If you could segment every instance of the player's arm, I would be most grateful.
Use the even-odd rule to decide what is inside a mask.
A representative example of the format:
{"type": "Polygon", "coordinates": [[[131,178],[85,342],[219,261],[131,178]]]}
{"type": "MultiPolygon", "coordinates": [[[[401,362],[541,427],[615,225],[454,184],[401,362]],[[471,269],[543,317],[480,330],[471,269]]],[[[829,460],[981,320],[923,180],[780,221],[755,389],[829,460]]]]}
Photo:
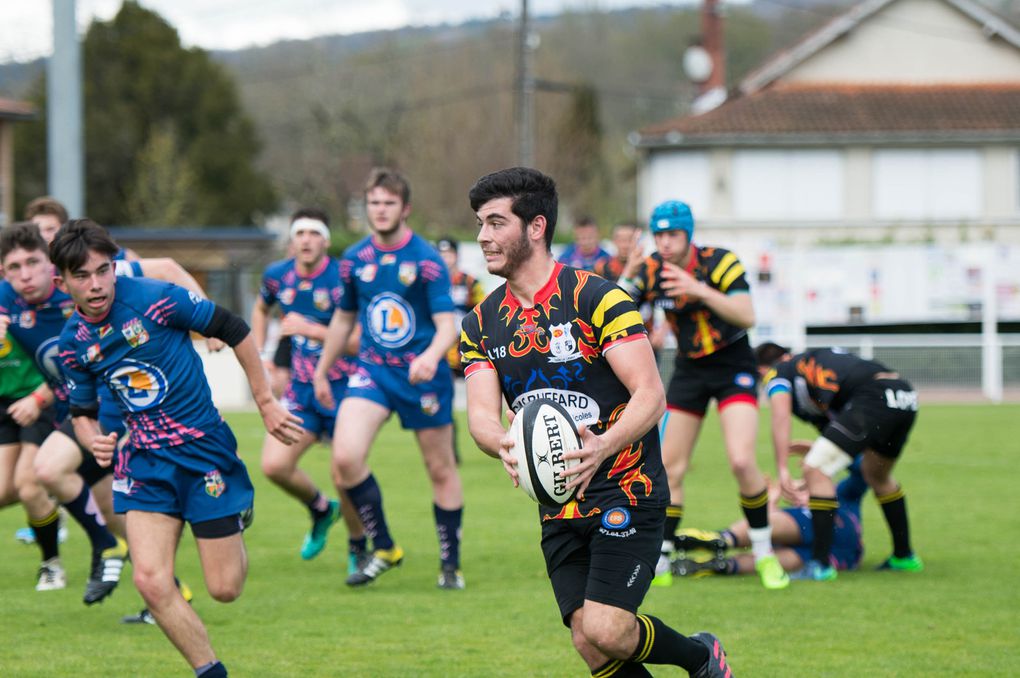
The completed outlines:
{"type": "Polygon", "coordinates": [[[585,491],[594,474],[603,461],[642,437],[658,423],[665,411],[666,401],[662,383],[651,346],[644,334],[632,336],[609,346],[604,355],[614,373],[630,393],[630,399],[623,413],[616,423],[600,436],[596,436],[587,428],[581,428],[582,450],[568,453],[564,457],[580,459],[581,463],[564,473],[568,476],[574,476],[566,487],[578,487],[578,497],[583,500],[585,491]]]}
{"type": "MultiPolygon", "coordinates": [[[[256,299],[252,310],[250,322],[250,330],[258,352],[262,355],[264,351],[268,332],[269,316],[270,307],[261,296],[256,299]]],[[[265,362],[269,362],[269,357],[266,355],[265,362]]]]}
{"type": "Polygon", "coordinates": [[[787,390],[777,390],[769,395],[771,415],[771,434],[776,462],[778,477],[783,498],[794,504],[801,503],[803,491],[803,483],[794,480],[789,471],[789,458],[792,441],[792,394],[787,390]]]}
{"type": "Polygon", "coordinates": [[[293,311],[286,314],[281,321],[280,332],[282,336],[291,336],[298,335],[321,342],[324,341],[327,335],[327,327],[314,321],[310,320],[303,315],[293,311]]]}
{"type": "Polygon", "coordinates": [[[29,394],[15,401],[7,408],[7,412],[20,427],[27,427],[36,422],[43,410],[53,404],[55,398],[53,392],[47,384],[43,382],[29,394]]]}
{"type": "Polygon", "coordinates": [[[302,430],[299,419],[282,406],[272,393],[267,375],[250,328],[240,317],[221,307],[216,305],[203,334],[219,339],[232,348],[248,380],[251,392],[267,431],[277,439],[289,445],[297,440],[302,430]]]}
{"type": "MultiPolygon", "coordinates": [[[[753,326],[755,322],[753,304],[745,284],[725,291],[716,288],[703,281],[697,279],[688,272],[669,262],[664,262],[662,273],[662,288],[669,295],[676,298],[686,298],[687,302],[700,301],[722,319],[731,324],[745,329],[753,326]]],[[[739,262],[735,265],[740,266],[739,262]]]]}
{"type": "Polygon", "coordinates": [[[313,382],[316,399],[324,406],[330,408],[335,406],[328,378],[329,369],[336,361],[347,344],[356,323],[356,312],[337,308],[334,312],[326,331],[321,354],[313,378],[313,382]]]}
{"type": "MultiPolygon", "coordinates": [[[[468,402],[468,419],[469,431],[481,450],[489,456],[500,460],[515,486],[519,485],[516,460],[510,452],[513,442],[503,425],[501,417],[503,398],[496,371],[490,368],[477,370],[468,375],[465,382],[468,402]]],[[[507,409],[507,417],[512,423],[513,413],[507,409]]]]}
{"type": "Polygon", "coordinates": [[[436,329],[435,334],[428,347],[409,364],[409,383],[415,384],[429,381],[434,378],[439,361],[444,358],[448,350],[457,341],[458,335],[455,314],[451,312],[435,312],[431,316],[436,329]]]}

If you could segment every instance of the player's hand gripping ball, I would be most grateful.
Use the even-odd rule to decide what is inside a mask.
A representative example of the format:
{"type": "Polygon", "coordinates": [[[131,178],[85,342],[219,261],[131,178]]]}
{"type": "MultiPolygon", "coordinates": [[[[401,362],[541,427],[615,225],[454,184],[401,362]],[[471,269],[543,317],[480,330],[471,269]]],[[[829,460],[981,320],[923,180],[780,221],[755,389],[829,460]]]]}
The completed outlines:
{"type": "Polygon", "coordinates": [[[549,399],[541,398],[527,403],[515,416],[509,431],[515,443],[510,450],[517,460],[517,470],[521,489],[537,502],[549,506],[562,505],[573,499],[577,488],[567,490],[566,486],[570,479],[561,475],[564,471],[580,463],[579,459],[564,459],[564,454],[581,448],[581,441],[569,412],[561,405],[549,399]]]}

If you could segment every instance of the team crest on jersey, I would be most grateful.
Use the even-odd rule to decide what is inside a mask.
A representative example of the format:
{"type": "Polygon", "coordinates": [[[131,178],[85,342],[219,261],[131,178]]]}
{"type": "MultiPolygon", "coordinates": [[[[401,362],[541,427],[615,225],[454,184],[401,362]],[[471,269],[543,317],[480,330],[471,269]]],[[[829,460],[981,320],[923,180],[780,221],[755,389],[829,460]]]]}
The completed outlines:
{"type": "Polygon", "coordinates": [[[370,283],[374,281],[377,273],[377,264],[366,264],[361,270],[358,277],[363,283],[370,283]]]}
{"type": "Polygon", "coordinates": [[[743,372],[736,374],[734,381],[736,385],[746,389],[750,389],[754,387],[754,377],[750,373],[743,372]]]}
{"type": "Polygon", "coordinates": [[[24,329],[30,329],[34,327],[36,322],[36,316],[34,311],[28,310],[21,312],[17,323],[24,329]]]}
{"type": "Polygon", "coordinates": [[[113,332],[113,328],[110,324],[106,324],[101,327],[98,332],[98,335],[100,339],[106,338],[108,336],[113,332]]]}
{"type": "Polygon", "coordinates": [[[140,318],[134,318],[122,325],[121,332],[127,342],[132,348],[136,348],[141,345],[149,342],[149,336],[140,318]]]}
{"type": "Polygon", "coordinates": [[[570,322],[556,325],[551,325],[549,330],[550,336],[549,350],[551,354],[549,361],[555,363],[571,361],[582,357],[582,355],[577,349],[577,343],[572,334],[570,322]]]}
{"type": "Polygon", "coordinates": [[[386,291],[372,299],[367,308],[368,329],[374,340],[380,345],[386,348],[398,348],[406,344],[413,336],[415,329],[415,318],[413,310],[406,300],[395,294],[386,291]]]}
{"type": "Polygon", "coordinates": [[[406,286],[410,286],[417,278],[417,262],[401,262],[398,268],[398,278],[401,283],[406,286]]]}
{"type": "Polygon", "coordinates": [[[65,305],[61,307],[62,316],[66,319],[70,317],[74,310],[73,303],[65,305]]]}
{"type": "Polygon", "coordinates": [[[293,303],[296,293],[294,288],[287,287],[280,292],[279,298],[281,305],[290,305],[293,303]]]}
{"type": "Polygon", "coordinates": [[[83,357],[83,363],[87,364],[100,361],[104,358],[101,352],[100,345],[97,343],[88,347],[87,351],[83,357]]]}
{"type": "Polygon", "coordinates": [[[313,302],[316,308],[322,311],[328,310],[330,305],[330,299],[329,290],[325,289],[316,289],[313,293],[313,302]]]}
{"type": "Polygon", "coordinates": [[[309,280],[302,280],[298,285],[298,291],[307,291],[312,289],[313,283],[309,280]]]}
{"type": "Polygon", "coordinates": [[[382,256],[379,261],[380,265],[391,265],[396,263],[396,256],[391,253],[387,253],[382,256]]]}
{"type": "Polygon", "coordinates": [[[168,393],[168,382],[166,376],[158,367],[134,360],[124,360],[107,378],[108,383],[118,396],[127,409],[132,412],[139,412],[158,405],[164,401],[168,393]]]}
{"type": "Polygon", "coordinates": [[[218,498],[223,494],[226,489],[226,484],[222,477],[220,471],[214,469],[204,475],[205,489],[206,494],[214,498],[218,498]]]}
{"type": "Polygon", "coordinates": [[[439,412],[440,406],[438,396],[434,393],[426,393],[421,396],[420,403],[421,411],[428,416],[433,416],[439,412]]]}

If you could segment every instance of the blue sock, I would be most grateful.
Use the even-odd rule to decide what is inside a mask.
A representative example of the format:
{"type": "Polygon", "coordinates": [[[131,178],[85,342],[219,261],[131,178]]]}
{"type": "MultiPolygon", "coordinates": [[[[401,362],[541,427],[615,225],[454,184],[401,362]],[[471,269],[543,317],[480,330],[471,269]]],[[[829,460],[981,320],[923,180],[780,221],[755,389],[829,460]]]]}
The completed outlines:
{"type": "Polygon", "coordinates": [[[346,490],[347,494],[362,520],[367,536],[372,539],[373,548],[386,550],[391,549],[394,545],[385,520],[382,503],[381,491],[373,475],[369,475],[363,482],[356,486],[346,490]]]}
{"type": "Polygon", "coordinates": [[[196,677],[205,678],[227,678],[228,674],[226,667],[219,661],[211,662],[194,669],[196,677]]]}
{"type": "Polygon", "coordinates": [[[453,510],[446,510],[434,504],[433,508],[440,551],[441,564],[451,564],[459,568],[459,552],[463,507],[453,510]]]}
{"type": "Polygon", "coordinates": [[[84,529],[89,538],[94,551],[99,551],[117,546],[117,541],[107,527],[101,512],[88,486],[84,484],[81,493],[73,500],[63,505],[67,510],[84,529]]]}

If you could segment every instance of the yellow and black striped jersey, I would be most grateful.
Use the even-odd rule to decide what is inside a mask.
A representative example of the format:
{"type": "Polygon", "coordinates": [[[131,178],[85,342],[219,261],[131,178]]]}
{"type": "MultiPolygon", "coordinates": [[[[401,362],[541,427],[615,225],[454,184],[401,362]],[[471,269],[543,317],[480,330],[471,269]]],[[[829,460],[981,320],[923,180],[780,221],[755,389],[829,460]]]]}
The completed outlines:
{"type": "MultiPolygon", "coordinates": [[[[746,334],[746,329],[731,324],[720,318],[702,302],[690,302],[683,298],[668,296],[662,288],[661,272],[664,264],[661,255],[656,252],[644,260],[631,280],[620,281],[620,285],[631,294],[638,303],[647,302],[658,308],[662,308],[678,342],[677,358],[697,359],[711,354],[733,343],[746,334]]],[[[726,294],[749,293],[749,288],[744,267],[735,254],[723,248],[692,246],[692,255],[686,271],[697,279],[726,294]]]]}
{"type": "MultiPolygon", "coordinates": [[[[533,308],[523,307],[505,282],[462,320],[461,353],[466,379],[483,370],[495,370],[506,401],[515,412],[532,400],[543,397],[555,400],[567,409],[578,426],[585,425],[596,434],[604,433],[622,415],[631,395],[607,362],[604,353],[622,342],[647,340],[643,320],[630,296],[614,284],[589,272],[557,264],[547,284],[536,294],[533,308]]],[[[541,507],[544,519],[578,518],[599,514],[616,506],[661,505],[668,503],[668,490],[662,465],[657,428],[653,428],[641,439],[606,460],[593,477],[583,502],[571,502],[563,507],[541,507]]]]}

